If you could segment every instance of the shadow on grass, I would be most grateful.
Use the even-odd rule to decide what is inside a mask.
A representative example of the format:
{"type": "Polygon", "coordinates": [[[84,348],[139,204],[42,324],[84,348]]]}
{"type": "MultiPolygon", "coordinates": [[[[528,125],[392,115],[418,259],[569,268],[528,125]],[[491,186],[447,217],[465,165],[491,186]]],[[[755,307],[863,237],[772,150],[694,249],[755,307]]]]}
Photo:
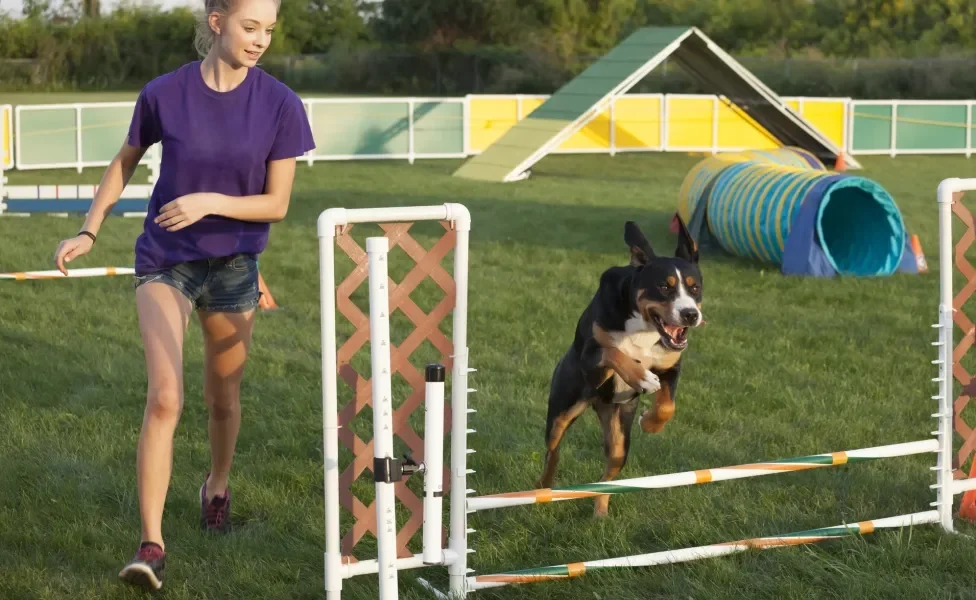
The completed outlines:
{"type": "MultiPolygon", "coordinates": [[[[471,245],[487,243],[508,244],[566,251],[618,255],[625,263],[630,254],[623,238],[625,221],[637,221],[656,253],[672,256],[678,239],[668,228],[675,211],[652,208],[632,208],[626,206],[546,203],[534,201],[518,202],[506,199],[487,197],[469,197],[454,199],[435,198],[397,192],[345,191],[340,202],[324,202],[319,198],[303,198],[295,204],[288,221],[311,230],[310,235],[314,237],[315,222],[320,212],[335,205],[350,209],[434,205],[449,202],[459,202],[468,208],[472,216],[471,245]]],[[[716,248],[703,254],[705,260],[755,267],[756,263],[730,255],[716,248]]]]}

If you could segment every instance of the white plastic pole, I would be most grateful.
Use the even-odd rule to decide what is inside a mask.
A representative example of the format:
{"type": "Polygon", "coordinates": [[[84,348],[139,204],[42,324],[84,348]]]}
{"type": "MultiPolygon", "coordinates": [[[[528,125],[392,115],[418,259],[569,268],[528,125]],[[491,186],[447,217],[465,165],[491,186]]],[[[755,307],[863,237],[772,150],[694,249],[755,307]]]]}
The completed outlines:
{"type": "Polygon", "coordinates": [[[441,541],[443,496],[443,436],[445,367],[439,364],[428,364],[425,371],[425,407],[424,452],[423,558],[425,564],[431,565],[444,563],[444,555],[441,541]]]}
{"type": "Polygon", "coordinates": [[[377,520],[379,596],[380,600],[392,600],[398,597],[398,581],[396,545],[395,488],[389,477],[393,461],[393,421],[389,321],[389,300],[387,256],[389,248],[388,238],[383,237],[371,237],[366,240],[368,262],[369,304],[374,451],[374,462],[377,520]],[[384,469],[387,474],[386,482],[381,475],[384,469]]]}
{"type": "Polygon", "coordinates": [[[450,534],[448,546],[456,558],[449,565],[449,595],[454,598],[466,598],[468,540],[466,503],[469,492],[467,486],[468,422],[468,374],[467,319],[469,234],[471,221],[470,214],[463,205],[449,204],[449,216],[453,219],[456,230],[454,261],[454,275],[456,292],[453,325],[454,359],[452,371],[452,397],[450,534]]]}
{"type": "Polygon", "coordinates": [[[951,428],[953,409],[950,398],[952,375],[950,366],[951,354],[953,318],[952,301],[952,276],[954,272],[952,263],[951,208],[957,180],[946,180],[941,183],[938,189],[939,227],[940,281],[939,332],[938,340],[939,350],[939,376],[934,380],[938,382],[938,428],[936,433],[940,446],[936,465],[937,479],[936,486],[937,494],[936,505],[944,531],[951,532],[954,528],[952,513],[953,493],[948,487],[952,484],[951,464],[952,458],[951,428]]]}
{"type": "Polygon", "coordinates": [[[342,585],[341,541],[340,528],[340,503],[338,431],[337,368],[335,261],[335,224],[330,222],[331,213],[320,218],[319,230],[321,343],[322,347],[322,392],[324,471],[325,534],[326,550],[324,556],[325,586],[327,600],[340,600],[342,585]]]}

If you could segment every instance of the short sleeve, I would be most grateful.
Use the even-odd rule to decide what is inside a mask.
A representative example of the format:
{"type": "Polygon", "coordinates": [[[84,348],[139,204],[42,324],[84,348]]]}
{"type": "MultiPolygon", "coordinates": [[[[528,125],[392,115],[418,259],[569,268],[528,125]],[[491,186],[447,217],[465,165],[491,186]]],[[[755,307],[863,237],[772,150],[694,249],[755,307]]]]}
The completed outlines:
{"type": "Polygon", "coordinates": [[[286,100],[280,114],[276,129],[275,137],[268,156],[268,160],[277,160],[287,158],[298,157],[315,148],[315,144],[308,118],[304,105],[299,97],[291,93],[286,100]]]}
{"type": "Polygon", "coordinates": [[[130,124],[127,141],[129,145],[136,147],[149,147],[161,140],[161,132],[157,115],[148,88],[143,88],[136,102],[130,124]]]}

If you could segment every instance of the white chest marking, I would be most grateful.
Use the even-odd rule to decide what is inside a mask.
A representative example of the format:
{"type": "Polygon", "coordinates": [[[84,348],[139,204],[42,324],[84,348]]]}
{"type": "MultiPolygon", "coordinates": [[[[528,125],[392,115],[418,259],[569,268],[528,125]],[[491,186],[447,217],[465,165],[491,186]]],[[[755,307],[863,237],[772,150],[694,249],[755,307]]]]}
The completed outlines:
{"type": "MultiPolygon", "coordinates": [[[[653,367],[668,368],[676,362],[680,354],[666,349],[657,343],[661,336],[653,326],[649,328],[640,316],[635,314],[626,321],[624,331],[613,331],[609,333],[617,348],[630,357],[640,362],[641,366],[648,370],[653,367]]],[[[617,375],[614,375],[615,393],[614,402],[625,402],[636,396],[634,390],[617,375]]]]}

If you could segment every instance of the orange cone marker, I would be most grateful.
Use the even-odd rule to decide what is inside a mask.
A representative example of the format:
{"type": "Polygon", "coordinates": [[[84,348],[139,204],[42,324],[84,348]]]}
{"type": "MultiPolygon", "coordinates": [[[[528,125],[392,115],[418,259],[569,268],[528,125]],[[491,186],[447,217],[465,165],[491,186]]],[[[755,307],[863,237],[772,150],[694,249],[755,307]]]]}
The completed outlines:
{"type": "Polygon", "coordinates": [[[913,234],[910,239],[910,244],[915,256],[917,267],[919,273],[924,273],[928,271],[927,264],[920,242],[919,238],[917,234],[913,234]]]}

